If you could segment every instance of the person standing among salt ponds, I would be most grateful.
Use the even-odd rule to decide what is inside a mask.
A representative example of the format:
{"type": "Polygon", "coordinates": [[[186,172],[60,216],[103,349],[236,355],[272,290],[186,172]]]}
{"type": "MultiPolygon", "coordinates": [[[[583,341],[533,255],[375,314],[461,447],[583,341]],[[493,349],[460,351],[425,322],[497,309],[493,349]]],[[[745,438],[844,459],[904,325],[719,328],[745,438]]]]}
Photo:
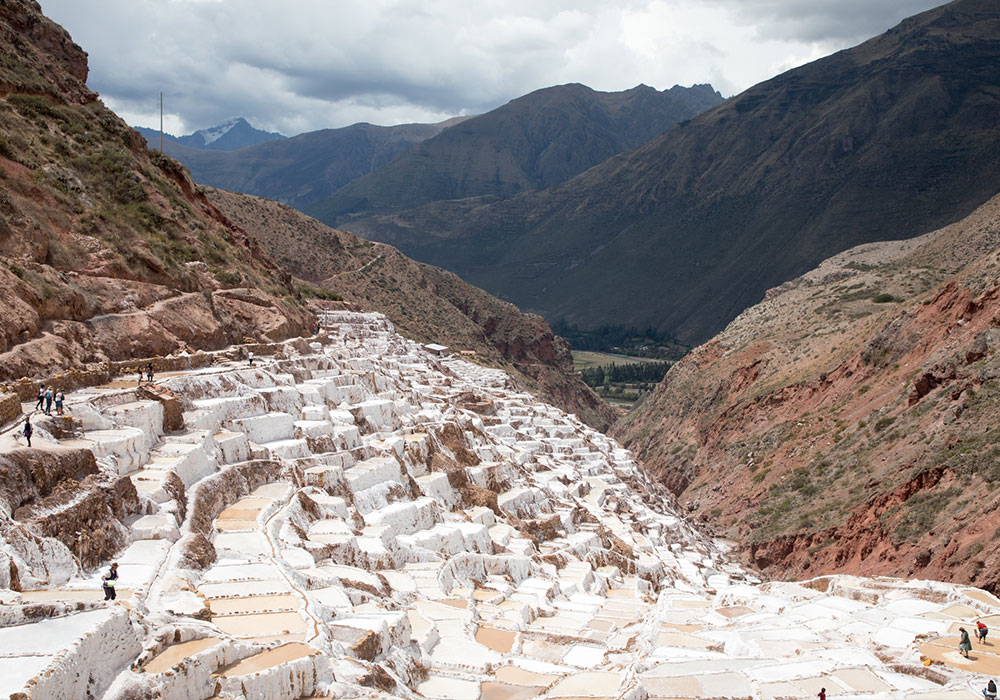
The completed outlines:
{"type": "Polygon", "coordinates": [[[981,620],[976,622],[977,628],[976,632],[977,636],[977,640],[981,643],[985,644],[988,631],[988,626],[981,620]]]}
{"type": "Polygon", "coordinates": [[[995,681],[992,679],[990,679],[987,684],[986,688],[982,690],[985,700],[996,700],[997,694],[997,687],[995,681]]]}
{"type": "Polygon", "coordinates": [[[968,633],[964,627],[959,627],[960,639],[958,647],[960,652],[967,658],[969,658],[969,653],[972,648],[971,641],[968,633]]]}
{"type": "Polygon", "coordinates": [[[25,422],[23,430],[23,434],[27,442],[27,445],[30,449],[31,445],[31,437],[33,432],[33,428],[30,422],[30,416],[25,418],[25,422]]]}
{"type": "Polygon", "coordinates": [[[248,355],[249,367],[253,367],[254,355],[253,351],[249,351],[248,355]]]}
{"type": "Polygon", "coordinates": [[[111,564],[109,572],[102,577],[102,586],[105,596],[105,601],[114,601],[116,598],[116,592],[115,588],[118,578],[118,564],[116,562],[111,564]]]}

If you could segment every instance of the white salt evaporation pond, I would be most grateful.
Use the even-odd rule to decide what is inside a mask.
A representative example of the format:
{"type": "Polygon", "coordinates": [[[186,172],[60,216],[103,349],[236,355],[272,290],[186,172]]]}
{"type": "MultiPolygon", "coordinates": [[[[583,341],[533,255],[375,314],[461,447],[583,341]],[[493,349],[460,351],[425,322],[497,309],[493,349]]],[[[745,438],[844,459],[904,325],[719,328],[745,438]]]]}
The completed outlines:
{"type": "MultiPolygon", "coordinates": [[[[628,451],[575,418],[518,391],[505,373],[428,352],[395,334],[387,319],[374,314],[327,313],[320,336],[289,342],[251,367],[227,361],[161,378],[156,391],[180,401],[185,427],[165,433],[162,405],[124,382],[73,393],[66,402],[79,434],[63,446],[91,449],[108,478],[122,474],[136,486],[142,512],[121,524],[127,540],[119,554],[122,600],[104,604],[98,571],[74,571],[68,580],[0,592],[0,698],[19,692],[32,699],[165,697],[188,699],[386,697],[474,700],[701,698],[812,698],[825,686],[830,698],[977,698],[988,674],[1000,674],[1000,646],[976,645],[969,660],[956,654],[957,629],[981,619],[1000,627],[1000,601],[986,591],[936,582],[831,576],[798,583],[762,582],[735,563],[726,544],[702,535],[645,476],[628,451]]],[[[6,542],[2,550],[30,584],[67,565],[58,544],[34,532],[41,548],[6,542]]]]}

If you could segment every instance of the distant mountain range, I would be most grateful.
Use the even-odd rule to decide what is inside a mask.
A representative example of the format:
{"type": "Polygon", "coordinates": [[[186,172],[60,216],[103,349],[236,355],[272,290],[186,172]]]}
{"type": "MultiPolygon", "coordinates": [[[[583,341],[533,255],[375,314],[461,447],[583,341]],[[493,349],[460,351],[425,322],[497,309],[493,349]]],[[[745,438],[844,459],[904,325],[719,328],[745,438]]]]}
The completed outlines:
{"type": "MultiPolygon", "coordinates": [[[[918,235],[956,220],[1000,190],[1000,6],[993,0],[960,0],[909,19],[877,38],[775,77],[675,127],[645,145],[612,158],[562,184],[498,200],[488,197],[433,202],[413,209],[373,215],[345,223],[343,227],[368,238],[392,243],[412,257],[455,271],[464,278],[526,309],[585,326],[619,324],[658,328],[690,344],[708,338],[771,288],[810,269],[828,256],[863,242],[918,235]]],[[[436,181],[423,183],[434,197],[444,188],[436,181]]],[[[317,215],[335,214],[347,208],[317,208],[317,215]]],[[[340,202],[360,181],[335,196],[340,202]]]]}
{"type": "MultiPolygon", "coordinates": [[[[196,131],[191,134],[179,137],[167,134],[163,135],[165,151],[169,151],[167,144],[175,144],[191,148],[218,151],[232,151],[262,143],[287,138],[278,133],[260,130],[253,127],[242,116],[217,126],[196,131]]],[[[144,137],[151,148],[158,148],[160,137],[159,130],[142,127],[135,127],[144,137]]]]}
{"type": "MultiPolygon", "coordinates": [[[[660,91],[641,85],[623,92],[603,93],[575,83],[535,91],[484,115],[456,118],[436,124],[413,124],[385,127],[363,124],[302,134],[288,139],[267,139],[236,151],[214,145],[230,143],[223,135],[204,147],[205,135],[215,137],[226,125],[165,142],[165,151],[186,166],[198,183],[269,198],[294,206],[330,225],[368,215],[411,208],[435,201],[485,195],[503,197],[560,183],[618,153],[646,142],[675,124],[723,101],[721,95],[706,84],[660,91]]],[[[159,133],[140,130],[154,149],[158,145],[159,133]]],[[[251,130],[264,136],[244,122],[239,131],[251,130]]]]}
{"type": "Polygon", "coordinates": [[[676,124],[722,102],[722,96],[708,85],[698,85],[688,88],[677,86],[661,92],[644,85],[621,92],[599,92],[578,83],[541,89],[514,100],[495,110],[468,120],[424,142],[388,164],[346,185],[332,196],[310,207],[307,212],[331,226],[374,213],[387,213],[420,206],[431,202],[487,195],[501,198],[558,184],[617,154],[647,142],[676,124]]]}
{"type": "Polygon", "coordinates": [[[176,144],[165,146],[166,153],[187,166],[196,182],[224,189],[265,197],[305,210],[350,182],[384,165],[419,143],[436,135],[451,125],[461,122],[461,117],[436,124],[410,124],[386,127],[363,123],[337,129],[328,129],[305,133],[291,138],[272,140],[235,151],[223,151],[191,148],[176,144]]]}

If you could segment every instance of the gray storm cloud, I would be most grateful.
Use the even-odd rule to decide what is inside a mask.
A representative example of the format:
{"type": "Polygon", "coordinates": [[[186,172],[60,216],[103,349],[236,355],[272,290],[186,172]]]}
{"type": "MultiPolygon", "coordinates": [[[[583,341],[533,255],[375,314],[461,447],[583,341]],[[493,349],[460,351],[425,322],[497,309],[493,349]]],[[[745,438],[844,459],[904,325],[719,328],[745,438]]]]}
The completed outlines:
{"type": "Polygon", "coordinates": [[[290,0],[280,3],[264,0],[42,0],[43,11],[66,28],[90,56],[90,84],[112,108],[132,123],[153,125],[160,90],[164,93],[169,125],[184,133],[243,115],[256,126],[289,134],[365,121],[384,124],[436,121],[460,114],[480,113],[540,87],[578,81],[600,90],[622,90],[642,82],[660,88],[708,81],[728,95],[783,70],[883,31],[904,17],[937,4],[934,0],[623,0],[616,2],[581,1],[355,0],[290,0]]]}

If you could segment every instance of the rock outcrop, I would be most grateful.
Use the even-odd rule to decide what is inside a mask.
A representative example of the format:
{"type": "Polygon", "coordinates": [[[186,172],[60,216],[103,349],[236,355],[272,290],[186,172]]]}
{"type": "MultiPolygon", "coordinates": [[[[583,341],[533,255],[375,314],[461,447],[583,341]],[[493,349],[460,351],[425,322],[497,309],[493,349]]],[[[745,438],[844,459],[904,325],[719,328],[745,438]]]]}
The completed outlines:
{"type": "Polygon", "coordinates": [[[992,518],[1000,507],[995,423],[1000,369],[1000,283],[995,272],[1000,256],[1000,198],[995,198],[961,222],[913,240],[861,246],[830,259],[815,270],[770,292],[762,303],[747,310],[721,334],[674,366],[652,397],[616,427],[615,434],[642,458],[651,476],[671,489],[695,516],[739,542],[746,561],[774,576],[793,577],[825,572],[926,576],[975,584],[996,592],[1000,562],[992,518]]]}

